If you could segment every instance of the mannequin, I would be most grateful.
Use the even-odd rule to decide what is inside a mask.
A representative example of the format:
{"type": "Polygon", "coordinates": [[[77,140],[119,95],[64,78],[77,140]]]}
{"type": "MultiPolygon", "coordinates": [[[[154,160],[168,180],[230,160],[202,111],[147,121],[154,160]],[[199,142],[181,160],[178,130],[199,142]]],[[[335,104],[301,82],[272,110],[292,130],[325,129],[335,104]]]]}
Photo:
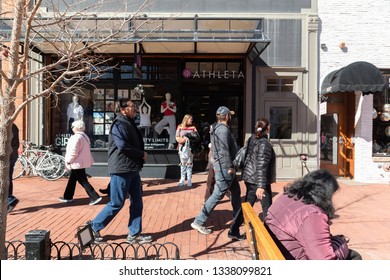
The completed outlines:
{"type": "Polygon", "coordinates": [[[160,135],[166,125],[169,125],[169,142],[168,149],[174,149],[174,143],[176,143],[176,121],[175,114],[177,110],[176,105],[176,103],[171,101],[171,95],[168,91],[165,95],[166,100],[161,104],[161,113],[163,113],[164,114],[163,118],[159,121],[155,127],[155,131],[160,135]]]}
{"type": "Polygon", "coordinates": [[[74,121],[79,120],[83,120],[84,111],[83,107],[79,104],[79,98],[77,95],[73,95],[72,99],[72,103],[69,104],[67,110],[68,130],[69,133],[72,133],[72,130],[71,125],[74,121]]]}
{"type": "Polygon", "coordinates": [[[149,130],[151,126],[151,107],[146,101],[144,97],[143,100],[140,106],[139,105],[140,119],[140,123],[139,127],[144,129],[144,137],[147,137],[148,133],[149,135],[149,130]]]}

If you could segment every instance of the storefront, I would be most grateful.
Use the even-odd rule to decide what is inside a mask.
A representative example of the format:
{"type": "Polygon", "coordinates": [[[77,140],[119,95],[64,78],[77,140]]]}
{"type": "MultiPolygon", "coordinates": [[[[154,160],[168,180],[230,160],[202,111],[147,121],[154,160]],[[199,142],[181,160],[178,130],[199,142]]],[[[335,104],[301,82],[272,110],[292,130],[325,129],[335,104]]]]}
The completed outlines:
{"type": "MultiPolygon", "coordinates": [[[[277,175],[280,180],[290,180],[301,176],[304,172],[300,155],[305,153],[309,158],[307,165],[312,169],[317,169],[317,116],[318,102],[317,98],[318,84],[318,19],[315,1],[285,2],[277,6],[265,1],[241,1],[239,5],[234,1],[226,1],[224,7],[213,1],[188,2],[184,10],[179,1],[161,5],[157,4],[154,10],[132,19],[122,34],[128,35],[125,40],[114,40],[95,50],[96,55],[103,55],[111,61],[101,68],[104,74],[98,77],[92,74],[86,76],[87,84],[76,93],[78,101],[71,95],[58,95],[49,100],[32,102],[29,107],[29,139],[37,143],[56,144],[64,151],[67,141],[70,136],[69,121],[80,113],[87,126],[87,133],[91,139],[95,163],[89,172],[93,176],[107,176],[107,144],[109,128],[114,116],[115,101],[119,98],[128,96],[140,106],[138,122],[149,157],[142,172],[144,177],[178,178],[179,171],[177,150],[172,145],[173,126],[178,126],[186,112],[192,114],[205,147],[207,143],[208,128],[215,120],[215,110],[223,104],[236,112],[230,127],[240,147],[253,132],[256,119],[266,116],[271,122],[271,139],[277,154],[277,175]],[[161,104],[166,98],[167,92],[177,107],[173,125],[167,123],[160,127],[163,117],[160,111],[161,104]],[[76,115],[72,108],[75,104],[79,109],[76,115]],[[172,17],[172,13],[177,13],[177,17],[172,17]],[[43,127],[36,131],[36,126],[43,127]]],[[[57,48],[47,43],[51,39],[46,36],[44,41],[35,43],[39,63],[56,56],[57,48]]],[[[82,20],[70,26],[92,26],[108,20],[104,15],[82,20]]],[[[194,168],[198,171],[204,171],[207,159],[207,149],[196,156],[194,168]]],[[[29,92],[41,91],[46,85],[32,81],[29,92]]],[[[109,21],[114,26],[120,26],[121,18],[112,17],[109,21]]],[[[81,27],[78,36],[84,35],[81,27]]]]}
{"type": "Polygon", "coordinates": [[[387,99],[389,92],[389,74],[370,63],[362,61],[358,61],[331,72],[324,79],[321,89],[321,93],[323,97],[324,114],[321,115],[320,154],[321,167],[331,171],[334,175],[348,177],[363,181],[373,181],[374,173],[369,170],[369,163],[378,164],[380,168],[374,168],[384,174],[383,166],[390,161],[388,157],[388,136],[386,132],[390,118],[390,109],[387,99]]]}
{"type": "Polygon", "coordinates": [[[83,119],[86,124],[86,132],[91,140],[91,148],[96,162],[95,167],[90,171],[91,175],[98,174],[107,170],[106,165],[107,145],[110,126],[115,116],[115,100],[129,97],[139,107],[136,123],[143,134],[145,147],[149,154],[149,158],[145,166],[146,171],[151,172],[157,177],[175,177],[179,174],[177,170],[178,162],[175,137],[176,126],[180,123],[185,114],[193,115],[195,124],[200,134],[204,150],[195,156],[195,169],[203,172],[207,162],[208,127],[215,121],[215,112],[218,106],[225,105],[236,112],[231,124],[231,129],[239,144],[243,144],[243,123],[238,121],[242,119],[245,79],[244,59],[233,58],[227,59],[196,59],[183,57],[174,59],[164,58],[143,59],[141,68],[142,74],[142,81],[134,78],[133,61],[123,59],[114,66],[88,88],[84,88],[82,93],[73,96],[64,94],[58,101],[58,106],[52,108],[50,113],[52,120],[50,129],[55,145],[64,150],[71,133],[70,124],[76,119],[83,119]],[[167,122],[160,110],[168,92],[171,97],[171,102],[175,103],[177,109],[173,123],[167,122]]]}

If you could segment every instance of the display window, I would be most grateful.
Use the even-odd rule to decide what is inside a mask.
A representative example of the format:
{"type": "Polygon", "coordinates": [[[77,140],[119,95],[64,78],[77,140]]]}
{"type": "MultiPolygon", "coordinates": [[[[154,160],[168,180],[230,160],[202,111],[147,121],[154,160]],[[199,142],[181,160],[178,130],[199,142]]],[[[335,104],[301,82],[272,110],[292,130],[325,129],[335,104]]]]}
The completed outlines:
{"type": "Polygon", "coordinates": [[[57,147],[65,147],[69,138],[73,133],[71,127],[72,122],[78,119],[83,119],[86,125],[86,133],[91,139],[91,148],[107,148],[108,138],[110,127],[116,115],[115,110],[115,100],[122,98],[130,98],[138,107],[138,112],[135,121],[143,136],[146,149],[174,149],[176,145],[175,132],[177,124],[176,117],[178,113],[177,94],[178,90],[176,85],[170,86],[160,86],[148,85],[147,88],[138,87],[114,89],[115,88],[103,88],[85,89],[82,94],[74,95],[63,95],[60,99],[57,107],[53,109],[53,121],[54,141],[57,147]]]}
{"type": "Polygon", "coordinates": [[[188,113],[194,115],[194,122],[203,137],[211,123],[215,122],[215,112],[218,106],[225,105],[237,112],[230,127],[236,138],[240,138],[242,130],[237,121],[242,117],[242,97],[244,78],[241,62],[191,62],[183,64],[176,60],[143,59],[139,74],[143,79],[135,79],[133,64],[130,60],[118,62],[112,71],[98,80],[91,82],[92,86],[77,94],[77,105],[71,95],[60,95],[52,108],[51,136],[58,147],[65,148],[68,140],[72,133],[70,128],[71,122],[78,118],[82,118],[86,125],[86,132],[91,140],[91,148],[98,149],[106,149],[111,125],[116,115],[115,110],[115,104],[118,99],[129,98],[137,105],[138,111],[135,122],[142,134],[146,150],[176,149],[176,129],[183,116],[188,113]],[[187,77],[183,68],[192,74],[187,77]],[[75,112],[75,103],[80,110],[75,112]],[[74,115],[72,119],[69,115],[74,115]]]}
{"type": "Polygon", "coordinates": [[[384,91],[380,94],[373,94],[373,110],[372,114],[373,124],[373,144],[372,148],[373,156],[390,156],[390,73],[385,73],[384,78],[387,83],[387,86],[384,91]]]}

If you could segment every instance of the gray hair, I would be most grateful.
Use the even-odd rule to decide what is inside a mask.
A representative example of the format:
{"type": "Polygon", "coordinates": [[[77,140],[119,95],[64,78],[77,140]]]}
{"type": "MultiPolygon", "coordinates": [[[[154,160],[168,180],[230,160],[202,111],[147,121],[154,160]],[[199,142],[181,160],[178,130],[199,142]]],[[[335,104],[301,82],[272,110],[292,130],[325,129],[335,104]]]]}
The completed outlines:
{"type": "Polygon", "coordinates": [[[73,122],[71,126],[73,127],[71,128],[75,128],[77,131],[81,131],[84,132],[85,130],[85,124],[83,120],[77,120],[73,122]]]}

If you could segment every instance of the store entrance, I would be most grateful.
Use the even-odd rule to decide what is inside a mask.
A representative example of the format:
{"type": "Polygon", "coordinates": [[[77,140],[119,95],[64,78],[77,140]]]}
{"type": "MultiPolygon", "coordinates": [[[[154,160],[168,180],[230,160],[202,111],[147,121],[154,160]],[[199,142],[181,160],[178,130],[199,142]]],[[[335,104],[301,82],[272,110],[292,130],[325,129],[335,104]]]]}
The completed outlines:
{"type": "Polygon", "coordinates": [[[234,111],[235,113],[230,124],[230,128],[239,146],[242,146],[243,140],[243,98],[244,88],[243,83],[187,83],[183,85],[183,109],[180,111],[183,116],[188,113],[192,115],[196,126],[200,134],[205,150],[201,153],[196,155],[194,159],[194,171],[205,171],[207,160],[208,150],[207,146],[209,142],[209,127],[216,121],[216,117],[215,113],[219,106],[225,106],[234,111]]]}
{"type": "Polygon", "coordinates": [[[352,141],[352,138],[354,134],[354,107],[348,106],[348,104],[355,104],[355,98],[354,94],[337,93],[333,93],[328,96],[327,113],[321,116],[321,150],[320,167],[329,171],[335,176],[354,177],[354,145],[352,141]]]}

